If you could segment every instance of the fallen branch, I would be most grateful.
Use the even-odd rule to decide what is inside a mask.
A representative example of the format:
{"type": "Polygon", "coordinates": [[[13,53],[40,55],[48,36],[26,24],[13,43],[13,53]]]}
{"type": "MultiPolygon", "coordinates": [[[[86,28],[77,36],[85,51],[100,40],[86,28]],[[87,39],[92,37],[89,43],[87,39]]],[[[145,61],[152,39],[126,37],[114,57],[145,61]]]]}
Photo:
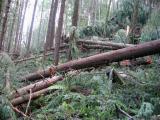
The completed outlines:
{"type": "MultiPolygon", "coordinates": [[[[156,40],[154,41],[148,42],[141,44],[130,47],[125,48],[108,52],[103,53],[80,59],[71,61],[63,64],[61,64],[55,67],[56,70],[61,71],[66,71],[72,69],[81,69],[91,67],[96,67],[101,65],[108,64],[114,62],[122,61],[123,60],[136,58],[145,56],[155,54],[160,52],[160,40],[156,40]]],[[[21,78],[23,80],[28,80],[32,81],[34,80],[41,79],[43,75],[43,77],[49,77],[50,75],[49,69],[43,71],[41,71],[37,73],[32,73],[28,75],[21,78]]]]}
{"type": "Polygon", "coordinates": [[[11,104],[12,109],[16,112],[20,114],[24,117],[30,118],[28,116],[17,108],[15,107],[11,104]]]}
{"type": "Polygon", "coordinates": [[[31,102],[32,96],[32,90],[30,88],[30,95],[28,103],[26,109],[25,114],[29,113],[28,112],[29,107],[31,102]]]}
{"type": "Polygon", "coordinates": [[[117,113],[117,117],[119,118],[119,114],[123,114],[125,116],[129,118],[129,120],[134,120],[133,117],[126,112],[120,108],[115,104],[116,109],[117,113]]]}

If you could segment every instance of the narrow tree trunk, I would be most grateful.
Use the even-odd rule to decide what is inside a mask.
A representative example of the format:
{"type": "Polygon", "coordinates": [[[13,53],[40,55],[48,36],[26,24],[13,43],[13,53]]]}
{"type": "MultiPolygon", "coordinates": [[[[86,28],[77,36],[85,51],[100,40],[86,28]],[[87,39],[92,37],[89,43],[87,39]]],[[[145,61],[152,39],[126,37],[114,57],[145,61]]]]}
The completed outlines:
{"type": "Polygon", "coordinates": [[[46,44],[44,45],[46,45],[45,49],[53,47],[55,31],[55,22],[56,16],[58,5],[58,0],[52,0],[52,2],[50,14],[49,20],[47,33],[46,40],[46,44]]]}
{"type": "Polygon", "coordinates": [[[54,55],[55,65],[58,65],[59,59],[59,49],[61,37],[63,24],[64,13],[65,7],[65,1],[67,0],[61,0],[61,7],[59,19],[58,23],[58,27],[56,32],[55,45],[54,55]]]}
{"type": "Polygon", "coordinates": [[[0,23],[1,25],[2,17],[2,11],[4,10],[2,10],[4,2],[4,0],[0,0],[0,23]]]}
{"type": "Polygon", "coordinates": [[[107,5],[107,9],[106,20],[106,24],[108,22],[110,11],[112,0],[109,0],[109,4],[107,5]]]}
{"type": "MultiPolygon", "coordinates": [[[[160,52],[160,40],[156,40],[154,41],[153,41],[137,45],[133,46],[134,47],[129,47],[113,51],[100,54],[94,55],[89,57],[76,60],[75,60],[62,64],[59,65],[55,68],[59,71],[66,71],[70,69],[81,69],[89,67],[96,67],[100,65],[107,64],[114,62],[122,61],[123,60],[136,58],[145,56],[155,54],[160,52]]],[[[22,80],[31,80],[43,79],[41,78],[46,77],[50,76],[50,73],[48,68],[47,70],[34,73],[28,75],[22,78],[22,80]]]]}
{"type": "Polygon", "coordinates": [[[75,0],[74,6],[74,10],[72,18],[72,26],[73,26],[77,27],[78,23],[79,13],[79,0],[75,0]]]}
{"type": "Polygon", "coordinates": [[[9,38],[8,47],[7,51],[10,52],[10,50],[12,42],[13,36],[13,31],[15,26],[16,18],[18,17],[16,17],[19,3],[19,0],[17,0],[16,3],[16,7],[13,15],[13,19],[10,33],[9,38]]]}
{"type": "Polygon", "coordinates": [[[51,27],[52,28],[51,31],[51,37],[50,42],[52,48],[54,45],[55,31],[55,27],[56,17],[58,6],[58,0],[55,0],[54,8],[53,11],[53,15],[51,27]]]}
{"type": "Polygon", "coordinates": [[[40,42],[41,31],[43,18],[44,6],[44,1],[46,0],[43,0],[42,3],[42,8],[41,13],[40,22],[38,34],[38,44],[40,44],[40,43],[39,40],[40,42]]]}
{"type": "Polygon", "coordinates": [[[27,54],[25,55],[29,55],[30,51],[30,49],[32,37],[33,28],[35,16],[37,6],[38,0],[35,0],[34,8],[33,11],[31,24],[29,32],[29,36],[27,42],[27,53],[26,51],[27,54]]]}
{"type": "Polygon", "coordinates": [[[15,38],[14,42],[15,40],[14,45],[14,53],[18,53],[19,55],[18,51],[19,53],[18,48],[19,36],[22,31],[20,29],[21,23],[22,21],[21,20],[22,16],[23,6],[24,1],[22,1],[20,5],[18,19],[17,23],[16,34],[15,38]]]}
{"type": "Polygon", "coordinates": [[[5,76],[5,85],[4,83],[5,88],[4,88],[7,92],[7,94],[11,92],[11,85],[10,72],[9,68],[6,68],[6,69],[5,73],[6,71],[5,76]]]}
{"type": "Polygon", "coordinates": [[[134,5],[133,12],[131,20],[131,25],[129,35],[129,43],[131,44],[135,44],[136,42],[134,36],[134,31],[136,26],[138,22],[139,6],[140,2],[139,0],[134,0],[134,5]]]}
{"type": "Polygon", "coordinates": [[[3,47],[4,42],[3,44],[5,35],[7,29],[7,25],[8,15],[10,8],[11,0],[7,0],[7,4],[5,10],[5,15],[3,21],[2,28],[2,32],[0,34],[0,50],[1,52],[4,48],[3,47]]]}
{"type": "MultiPolygon", "coordinates": [[[[72,26],[77,27],[78,23],[79,13],[79,0],[75,0],[74,7],[74,9],[72,19],[72,26]]],[[[74,42],[75,35],[75,31],[77,30],[73,30],[73,31],[70,36],[69,44],[70,46],[68,52],[68,61],[72,60],[72,55],[71,54],[73,45],[75,41],[74,42]]],[[[76,27],[75,29],[77,29],[76,27]]]]}
{"type": "MultiPolygon", "coordinates": [[[[23,29],[25,17],[28,4],[28,0],[26,0],[25,4],[24,2],[25,6],[23,6],[24,10],[24,12],[22,16],[21,23],[20,21],[21,24],[19,30],[19,34],[18,37],[19,35],[18,41],[18,45],[16,45],[21,47],[20,44],[21,46],[22,37],[23,29]]],[[[22,10],[23,10],[23,9],[22,8],[22,10]]]]}

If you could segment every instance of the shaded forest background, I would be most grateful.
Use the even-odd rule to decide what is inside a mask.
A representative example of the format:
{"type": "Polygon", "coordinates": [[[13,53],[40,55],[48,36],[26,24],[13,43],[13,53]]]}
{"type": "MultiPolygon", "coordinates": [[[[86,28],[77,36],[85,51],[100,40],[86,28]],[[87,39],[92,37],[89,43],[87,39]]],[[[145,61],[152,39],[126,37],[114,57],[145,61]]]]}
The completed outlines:
{"type": "Polygon", "coordinates": [[[138,53],[139,48],[143,47],[143,42],[149,48],[153,46],[158,47],[160,36],[160,0],[0,0],[0,90],[0,119],[4,120],[29,119],[38,119],[42,120],[63,119],[94,120],[99,119],[103,120],[110,119],[141,119],[153,119],[158,120],[160,113],[160,79],[159,75],[160,65],[159,48],[153,48],[155,52],[149,49],[139,50],[145,54],[138,53]],[[139,58],[130,55],[133,51],[126,51],[142,44],[142,46],[138,47],[136,53],[139,58]],[[135,58],[131,60],[123,58],[123,52],[126,52],[126,58],[135,58]],[[119,56],[120,60],[114,60],[115,55],[119,56]],[[157,53],[156,55],[144,57],[146,55],[157,53]],[[153,43],[157,40],[157,46],[153,43]],[[108,56],[111,58],[106,58],[103,54],[108,56]],[[118,50],[122,51],[119,55],[118,50]],[[38,81],[39,78],[43,81],[38,81]],[[33,96],[36,100],[32,99],[33,96]],[[150,53],[144,52],[149,51],[150,53]]]}

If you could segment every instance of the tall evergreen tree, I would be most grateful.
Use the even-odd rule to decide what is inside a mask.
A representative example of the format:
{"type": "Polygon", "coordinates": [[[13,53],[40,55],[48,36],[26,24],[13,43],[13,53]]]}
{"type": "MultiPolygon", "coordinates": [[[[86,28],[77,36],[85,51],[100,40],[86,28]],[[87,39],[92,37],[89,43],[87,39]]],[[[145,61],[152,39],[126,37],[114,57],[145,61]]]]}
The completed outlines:
{"type": "Polygon", "coordinates": [[[55,46],[54,55],[55,65],[58,65],[59,59],[59,50],[61,37],[63,24],[64,15],[65,5],[65,1],[67,0],[61,0],[61,5],[59,18],[57,31],[56,32],[55,42],[55,46]]]}
{"type": "Polygon", "coordinates": [[[29,32],[29,34],[27,42],[27,53],[26,51],[27,55],[30,53],[30,49],[32,37],[33,28],[35,16],[37,6],[38,0],[35,0],[35,2],[32,16],[31,24],[29,32]]]}

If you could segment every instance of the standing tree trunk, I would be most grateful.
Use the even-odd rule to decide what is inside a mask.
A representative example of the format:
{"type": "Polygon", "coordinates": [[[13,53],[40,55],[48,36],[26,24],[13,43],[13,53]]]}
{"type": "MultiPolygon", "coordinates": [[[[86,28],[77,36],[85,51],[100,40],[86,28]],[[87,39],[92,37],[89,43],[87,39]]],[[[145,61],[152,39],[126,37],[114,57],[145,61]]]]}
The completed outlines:
{"type": "Polygon", "coordinates": [[[21,30],[20,32],[21,19],[22,15],[23,5],[24,1],[22,1],[19,8],[18,17],[17,26],[16,30],[16,34],[14,42],[14,51],[13,49],[14,53],[18,54],[19,50],[18,52],[18,45],[19,37],[21,30]]]}
{"type": "Polygon", "coordinates": [[[65,7],[65,1],[67,0],[61,0],[61,6],[59,19],[58,23],[58,27],[56,33],[55,42],[55,46],[54,55],[55,65],[58,65],[59,59],[59,49],[61,37],[63,24],[64,13],[65,7]]]}
{"type": "MultiPolygon", "coordinates": [[[[51,8],[50,9],[50,13],[48,25],[47,33],[46,38],[46,42],[44,48],[45,50],[43,51],[47,51],[47,49],[49,49],[53,46],[53,42],[54,38],[51,38],[51,32],[53,28],[52,29],[52,24],[56,23],[55,22],[55,18],[54,14],[52,13],[57,12],[53,10],[56,8],[56,10],[57,10],[58,0],[52,0],[51,8]],[[57,5],[55,5],[56,3],[57,5]],[[54,16],[54,18],[52,17],[54,16]]],[[[56,13],[55,14],[56,16],[56,13]]]]}
{"type": "Polygon", "coordinates": [[[50,42],[52,48],[54,45],[55,31],[55,27],[56,17],[57,13],[58,3],[59,0],[55,0],[55,2],[54,6],[52,20],[51,29],[51,33],[50,42]]]}
{"type": "Polygon", "coordinates": [[[2,15],[2,11],[4,10],[2,10],[4,2],[4,0],[0,0],[0,23],[1,25],[2,15]]]}
{"type": "Polygon", "coordinates": [[[30,51],[31,42],[32,38],[32,34],[34,22],[36,10],[37,6],[38,0],[35,0],[34,8],[33,11],[31,24],[29,32],[29,35],[27,43],[27,50],[26,55],[29,55],[30,51]]]}
{"type": "MultiPolygon", "coordinates": [[[[77,27],[78,23],[79,13],[79,0],[75,0],[74,7],[74,9],[72,19],[72,25],[73,27],[77,27]]],[[[76,41],[74,41],[75,35],[75,31],[77,30],[73,30],[70,36],[69,45],[70,45],[68,53],[68,61],[72,60],[72,53],[71,55],[73,45],[76,45],[76,41]]]]}
{"type": "Polygon", "coordinates": [[[72,18],[72,26],[73,26],[77,27],[78,23],[79,13],[79,0],[75,0],[74,6],[74,10],[72,18]]]}
{"type": "Polygon", "coordinates": [[[88,26],[92,25],[93,27],[95,25],[96,11],[97,5],[96,4],[96,0],[91,0],[89,4],[88,15],[88,26]]]}
{"type": "Polygon", "coordinates": [[[8,45],[7,52],[10,52],[10,50],[12,42],[13,36],[13,31],[15,26],[16,18],[18,17],[16,17],[19,3],[19,0],[17,0],[16,3],[16,7],[13,15],[13,19],[12,23],[11,28],[9,39],[8,45]]]}
{"type": "MultiPolygon", "coordinates": [[[[22,37],[23,29],[25,17],[28,4],[28,0],[26,0],[24,4],[26,5],[24,7],[23,5],[24,11],[24,12],[22,16],[21,23],[20,21],[21,24],[19,30],[19,31],[18,34],[19,32],[18,39],[18,45],[17,46],[21,47],[20,44],[21,46],[22,37]]],[[[23,10],[23,9],[22,8],[22,10],[23,10]]],[[[19,47],[19,49],[20,49],[20,48],[19,47]]]]}
{"type": "Polygon", "coordinates": [[[112,0],[109,0],[109,4],[107,5],[107,9],[106,20],[106,24],[108,22],[110,11],[112,0]]]}
{"type": "Polygon", "coordinates": [[[41,15],[40,20],[40,26],[39,24],[40,28],[39,26],[38,37],[38,42],[36,43],[40,44],[40,41],[41,31],[43,18],[44,6],[44,1],[46,0],[43,0],[42,3],[41,15]]]}
{"type": "Polygon", "coordinates": [[[4,50],[3,49],[3,44],[5,35],[7,28],[7,23],[9,10],[10,8],[11,0],[8,0],[7,3],[5,10],[5,15],[3,21],[1,34],[0,32],[0,51],[4,50]]]}
{"type": "Polygon", "coordinates": [[[3,0],[0,0],[0,14],[2,10],[2,8],[3,0]]]}
{"type": "Polygon", "coordinates": [[[130,44],[134,44],[137,43],[137,40],[135,40],[134,35],[134,31],[136,30],[136,26],[138,22],[139,6],[140,2],[139,0],[134,0],[133,15],[132,13],[131,23],[130,27],[131,26],[130,28],[129,35],[129,42],[130,44]]]}

